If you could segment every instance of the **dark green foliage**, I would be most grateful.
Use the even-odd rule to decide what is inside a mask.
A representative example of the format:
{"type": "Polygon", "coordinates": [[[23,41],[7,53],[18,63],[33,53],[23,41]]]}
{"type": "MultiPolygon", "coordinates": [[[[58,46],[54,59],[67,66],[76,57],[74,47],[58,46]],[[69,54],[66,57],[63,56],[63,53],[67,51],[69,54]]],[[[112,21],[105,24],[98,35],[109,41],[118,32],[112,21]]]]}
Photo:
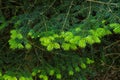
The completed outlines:
{"type": "MultiPolygon", "coordinates": [[[[0,80],[37,80],[41,79],[46,80],[58,80],[56,79],[65,80],[84,80],[95,79],[95,76],[97,76],[101,70],[106,71],[107,67],[104,65],[102,67],[101,63],[104,64],[106,63],[106,65],[118,60],[119,56],[115,59],[112,55],[113,60],[105,55],[108,52],[119,53],[119,45],[117,45],[120,41],[119,42],[120,36],[120,0],[99,0],[101,1],[95,0],[8,0],[6,1],[0,0],[0,66],[0,80]],[[115,42],[116,48],[109,48],[111,43],[115,42]]],[[[116,68],[119,69],[118,62],[114,63],[116,68]]],[[[114,44],[111,45],[114,46],[114,44]]]]}

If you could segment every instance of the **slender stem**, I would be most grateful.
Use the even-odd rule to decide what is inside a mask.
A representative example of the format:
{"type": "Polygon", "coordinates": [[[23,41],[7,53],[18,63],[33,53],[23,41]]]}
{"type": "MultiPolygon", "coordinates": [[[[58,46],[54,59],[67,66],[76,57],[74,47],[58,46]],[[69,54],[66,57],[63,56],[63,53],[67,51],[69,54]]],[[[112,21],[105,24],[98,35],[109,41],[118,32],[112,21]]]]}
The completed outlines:
{"type": "Polygon", "coordinates": [[[91,13],[91,1],[90,3],[89,6],[90,4],[89,8],[89,12],[87,18],[89,18],[91,13]]]}
{"type": "Polygon", "coordinates": [[[62,30],[62,32],[64,28],[69,15],[73,2],[72,0],[71,3],[69,7],[68,11],[66,15],[65,20],[63,24],[62,30]]]}
{"type": "Polygon", "coordinates": [[[107,5],[119,6],[115,3],[105,2],[93,0],[85,0],[87,1],[97,3],[107,5]]]}

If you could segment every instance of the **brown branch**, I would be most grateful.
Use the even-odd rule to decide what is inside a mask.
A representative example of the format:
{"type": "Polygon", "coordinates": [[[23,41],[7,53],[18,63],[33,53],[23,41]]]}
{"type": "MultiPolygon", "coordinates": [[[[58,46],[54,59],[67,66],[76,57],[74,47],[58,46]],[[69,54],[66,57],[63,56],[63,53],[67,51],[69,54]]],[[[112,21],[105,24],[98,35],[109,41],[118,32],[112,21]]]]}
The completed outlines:
{"type": "Polygon", "coordinates": [[[104,50],[116,44],[120,43],[120,40],[117,41],[105,47],[104,50]]]}
{"type": "Polygon", "coordinates": [[[105,55],[107,58],[107,56],[111,56],[115,55],[120,56],[120,53],[110,53],[105,55]]]}
{"type": "Polygon", "coordinates": [[[113,60],[112,64],[108,67],[108,69],[103,77],[103,79],[101,80],[107,80],[107,75],[109,75],[109,70],[111,69],[115,62],[120,56],[118,56],[113,60]]]}

